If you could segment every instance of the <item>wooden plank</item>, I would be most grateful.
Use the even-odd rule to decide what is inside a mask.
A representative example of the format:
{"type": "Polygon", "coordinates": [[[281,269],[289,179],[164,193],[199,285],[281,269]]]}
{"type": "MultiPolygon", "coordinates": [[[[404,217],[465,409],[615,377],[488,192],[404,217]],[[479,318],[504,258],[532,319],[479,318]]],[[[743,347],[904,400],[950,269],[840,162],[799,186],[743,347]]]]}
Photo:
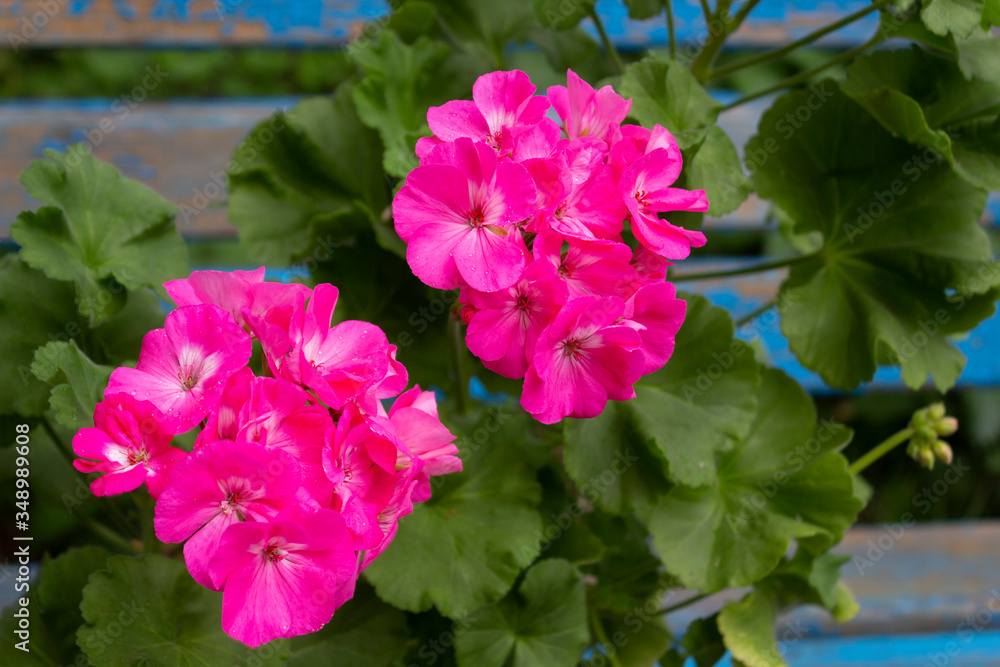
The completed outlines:
{"type": "MultiPolygon", "coordinates": [[[[368,23],[380,24],[396,0],[296,0],[292,3],[279,0],[15,0],[0,8],[0,35],[4,36],[2,48],[47,48],[72,45],[191,46],[199,47],[224,45],[317,46],[341,44],[363,34],[368,23]]],[[[842,16],[870,5],[862,0],[835,3],[824,0],[762,0],[745,26],[729,39],[732,45],[765,46],[794,40],[842,16]]],[[[641,22],[629,19],[625,7],[617,0],[599,0],[596,6],[614,43],[626,49],[666,44],[667,33],[663,17],[641,22]]],[[[707,33],[699,2],[674,2],[678,37],[688,43],[701,42],[707,33]]],[[[833,46],[856,44],[870,38],[878,23],[872,15],[825,38],[822,43],[833,46]]],[[[583,27],[597,36],[592,22],[587,18],[583,27]]]]}

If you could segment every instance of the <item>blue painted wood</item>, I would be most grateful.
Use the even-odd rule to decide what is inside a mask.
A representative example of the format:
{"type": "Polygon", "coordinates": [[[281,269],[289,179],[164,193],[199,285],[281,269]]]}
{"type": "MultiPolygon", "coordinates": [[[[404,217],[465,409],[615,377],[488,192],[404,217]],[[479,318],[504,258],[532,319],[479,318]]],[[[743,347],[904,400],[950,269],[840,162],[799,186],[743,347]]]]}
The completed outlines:
{"type": "MultiPolygon", "coordinates": [[[[358,36],[369,22],[380,22],[398,2],[388,0],[212,0],[21,0],[0,5],[0,35],[18,35],[24,40],[3,39],[0,48],[23,47],[31,48],[89,44],[138,44],[157,47],[182,45],[202,48],[227,43],[254,44],[289,47],[339,44],[358,36]],[[61,8],[52,14],[53,5],[61,8]]],[[[837,3],[829,0],[763,0],[754,10],[748,23],[729,40],[732,45],[768,45],[795,39],[835,19],[870,5],[862,0],[837,3]]],[[[644,21],[629,20],[625,7],[617,0],[598,0],[597,7],[610,37],[619,46],[626,49],[665,44],[668,36],[663,15],[644,21]]],[[[695,44],[706,38],[706,24],[697,0],[674,0],[678,38],[695,44]]],[[[877,27],[877,18],[870,16],[827,37],[822,43],[841,46],[865,41],[877,27]]],[[[583,21],[584,29],[597,36],[591,20],[583,21]]]]}

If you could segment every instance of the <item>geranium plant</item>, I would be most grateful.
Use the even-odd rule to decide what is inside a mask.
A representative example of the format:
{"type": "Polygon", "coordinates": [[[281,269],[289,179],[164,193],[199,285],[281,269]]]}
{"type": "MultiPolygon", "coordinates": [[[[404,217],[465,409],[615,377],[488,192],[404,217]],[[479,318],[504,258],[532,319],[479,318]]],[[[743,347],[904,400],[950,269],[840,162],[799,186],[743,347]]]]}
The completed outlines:
{"type": "Polygon", "coordinates": [[[1,363],[13,381],[0,386],[0,411],[33,443],[25,449],[67,475],[31,470],[31,496],[70,510],[53,543],[75,545],[46,558],[36,581],[33,654],[15,646],[13,611],[4,616],[3,664],[277,664],[642,667],[716,663],[727,650],[740,665],[784,665],[773,631],[777,613],[799,604],[818,604],[843,621],[857,608],[837,574],[844,559],[830,553],[872,493],[858,474],[901,443],[925,467],[953,456],[943,438],[958,427],[938,403],[920,411],[898,434],[851,464],[842,453],[852,432],[818,416],[810,395],[745,341],[754,318],[774,307],[794,356],[835,390],[854,390],[883,366],[897,366],[906,385],[947,391],[960,376],[965,359],[950,340],[994,313],[1000,277],[980,220],[989,190],[1000,188],[1000,86],[989,29],[1000,21],[996,2],[876,2],[850,20],[878,12],[880,26],[870,42],[773,86],[721,104],[705,88],[822,37],[824,30],[774,52],[719,60],[727,37],[751,18],[757,1],[703,3],[708,34],[692,51],[675,42],[670,2],[625,2],[633,19],[666,18],[671,41],[664,52],[618,54],[591,3],[408,1],[346,48],[357,72],[328,97],[307,99],[253,130],[230,161],[228,213],[256,270],[189,271],[172,204],[75,146],[26,167],[20,182],[43,207],[20,215],[11,232],[21,251],[0,258],[1,363]],[[701,273],[689,255],[714,241],[700,221],[735,210],[753,192],[771,203],[788,254],[756,265],[701,273]],[[695,292],[677,292],[673,283],[789,267],[774,301],[739,321],[695,292]],[[788,89],[773,100],[741,154],[716,123],[719,113],[788,89]],[[695,600],[744,587],[683,635],[672,633],[663,616],[695,600]],[[265,280],[265,267],[294,269],[291,280],[265,280]],[[577,24],[589,15],[601,46],[577,24]],[[821,79],[825,69],[845,65],[839,79],[821,79]]]}

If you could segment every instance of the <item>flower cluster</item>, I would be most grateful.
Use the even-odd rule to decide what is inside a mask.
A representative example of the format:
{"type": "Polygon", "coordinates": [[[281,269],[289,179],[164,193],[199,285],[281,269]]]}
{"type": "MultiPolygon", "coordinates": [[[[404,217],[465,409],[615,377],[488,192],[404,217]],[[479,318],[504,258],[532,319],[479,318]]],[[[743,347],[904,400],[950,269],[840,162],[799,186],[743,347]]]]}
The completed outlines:
{"type": "Polygon", "coordinates": [[[664,365],[673,351],[674,337],[684,318],[685,304],[665,280],[668,260],[681,259],[706,242],[703,234],[673,225],[657,214],[669,211],[707,211],[706,193],[672,187],[683,167],[677,140],[665,129],[622,124],[632,105],[607,86],[596,91],[570,70],[567,86],[553,86],[541,97],[522,71],[484,74],[474,85],[472,101],[457,100],[429,110],[427,119],[434,136],[420,139],[415,148],[421,164],[410,173],[392,204],[396,229],[407,245],[407,260],[416,277],[438,289],[460,289],[461,317],[467,324],[467,346],[491,370],[511,378],[525,378],[522,405],[539,420],[551,424],[567,416],[591,417],[601,413],[608,399],[625,400],[634,397],[634,382],[664,365]],[[622,240],[626,218],[639,245],[635,251],[622,240]],[[546,116],[551,106],[562,125],[546,116]]]}
{"type": "Polygon", "coordinates": [[[223,591],[223,626],[227,633],[251,646],[320,629],[352,594],[357,576],[393,540],[398,520],[431,495],[430,476],[461,470],[455,438],[439,420],[434,394],[416,387],[404,392],[408,375],[379,327],[355,320],[330,326],[338,292],[326,283],[312,290],[300,285],[264,282],[264,268],[250,272],[198,272],[164,286],[179,306],[167,316],[165,327],[146,334],[136,368],[116,368],[94,416],[95,427],[81,429],[72,441],[79,471],[105,473],[90,484],[95,495],[123,494],[144,484],[155,501],[155,534],[164,542],[184,543],[184,559],[193,578],[210,589],[223,591]],[[267,366],[264,376],[256,376],[248,366],[256,338],[267,366]],[[172,446],[173,436],[200,427],[191,452],[172,446]],[[397,397],[386,412],[381,400],[397,397]]]}

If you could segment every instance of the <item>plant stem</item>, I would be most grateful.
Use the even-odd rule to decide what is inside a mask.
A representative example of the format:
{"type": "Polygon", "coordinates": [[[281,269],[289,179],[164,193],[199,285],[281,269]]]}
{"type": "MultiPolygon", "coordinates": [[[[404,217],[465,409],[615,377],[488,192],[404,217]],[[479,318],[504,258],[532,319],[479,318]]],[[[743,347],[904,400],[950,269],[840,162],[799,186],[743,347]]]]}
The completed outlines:
{"type": "Polygon", "coordinates": [[[466,376],[463,362],[464,352],[464,344],[462,339],[461,322],[453,318],[449,318],[449,332],[452,339],[451,350],[455,373],[455,391],[456,409],[459,415],[464,415],[467,411],[467,395],[469,381],[466,376]]]}
{"type": "Polygon", "coordinates": [[[715,12],[712,16],[706,19],[708,35],[699,52],[691,64],[690,68],[692,73],[700,83],[704,83],[711,66],[722,47],[732,28],[729,12],[732,0],[718,0],[715,12]],[[717,31],[713,30],[714,25],[721,25],[721,29],[717,31]]]}
{"type": "Polygon", "coordinates": [[[849,472],[853,475],[858,475],[870,465],[899,445],[908,440],[915,434],[912,428],[906,428],[891,436],[850,465],[849,472]]]}
{"type": "Polygon", "coordinates": [[[771,93],[775,92],[804,83],[819,73],[833,66],[849,61],[878,43],[885,38],[880,34],[876,34],[873,38],[861,46],[841,54],[823,64],[807,71],[799,73],[763,90],[742,97],[726,106],[723,110],[728,110],[771,93]]]}
{"type": "Polygon", "coordinates": [[[729,29],[730,34],[736,31],[745,19],[760,1],[761,0],[747,0],[740,8],[734,16],[729,29]]]}
{"type": "Polygon", "coordinates": [[[56,448],[72,467],[74,458],[70,450],[58,435],[49,421],[47,415],[42,415],[40,420],[44,430],[53,442],[56,448]]]}
{"type": "Polygon", "coordinates": [[[136,548],[132,542],[117,532],[98,522],[82,514],[76,514],[87,526],[92,532],[114,545],[130,553],[136,553],[136,548]]]}
{"type": "Polygon", "coordinates": [[[707,80],[711,81],[726,76],[742,69],[778,59],[835,31],[866,16],[870,13],[887,5],[894,0],[878,0],[872,5],[847,16],[796,41],[779,48],[746,58],[709,72],[707,80]]]}
{"type": "Polygon", "coordinates": [[[706,27],[710,21],[712,17],[712,13],[708,4],[707,0],[700,0],[700,3],[706,23],[706,27]]]}
{"type": "Polygon", "coordinates": [[[687,599],[681,602],[662,608],[657,614],[659,615],[668,614],[696,603],[708,597],[711,594],[703,593],[687,599]]]}
{"type": "Polygon", "coordinates": [[[155,535],[154,516],[154,504],[148,495],[142,495],[142,490],[138,490],[132,495],[139,510],[142,529],[143,552],[148,553],[160,553],[161,549],[161,544],[155,535]]]}
{"type": "Polygon", "coordinates": [[[743,317],[735,321],[734,326],[738,328],[750,322],[769,310],[776,304],[777,300],[776,298],[772,299],[743,317]]]}
{"type": "Polygon", "coordinates": [[[617,51],[608,36],[598,13],[597,14],[596,7],[591,9],[590,14],[593,21],[614,68],[619,75],[624,74],[624,67],[617,51]]]}
{"type": "Polygon", "coordinates": [[[607,656],[612,667],[623,667],[617,655],[615,646],[609,640],[598,612],[595,607],[591,607],[589,613],[592,626],[599,642],[604,646],[607,651],[607,656]]]}
{"type": "Polygon", "coordinates": [[[695,272],[671,275],[670,280],[675,282],[734,276],[766,271],[791,266],[814,258],[816,253],[775,260],[735,269],[701,273],[695,272]]]}
{"type": "Polygon", "coordinates": [[[669,51],[671,59],[676,59],[676,37],[674,21],[674,16],[672,8],[671,0],[664,0],[666,11],[666,18],[669,40],[669,51]]]}

